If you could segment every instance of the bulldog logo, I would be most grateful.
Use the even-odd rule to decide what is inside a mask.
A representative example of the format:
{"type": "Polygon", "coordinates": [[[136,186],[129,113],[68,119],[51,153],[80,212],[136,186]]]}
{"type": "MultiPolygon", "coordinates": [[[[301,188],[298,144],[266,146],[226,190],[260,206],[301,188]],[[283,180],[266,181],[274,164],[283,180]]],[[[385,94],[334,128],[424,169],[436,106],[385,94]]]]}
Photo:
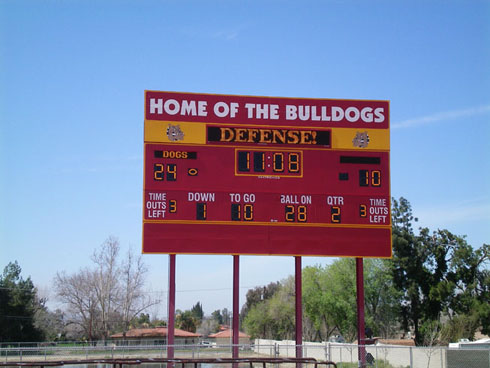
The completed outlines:
{"type": "Polygon", "coordinates": [[[175,125],[169,124],[166,131],[168,139],[173,142],[180,141],[182,141],[184,138],[184,134],[179,125],[175,125]]]}
{"type": "Polygon", "coordinates": [[[368,146],[369,142],[369,136],[367,132],[368,131],[364,132],[357,132],[357,133],[352,142],[354,147],[365,148],[368,146]]]}

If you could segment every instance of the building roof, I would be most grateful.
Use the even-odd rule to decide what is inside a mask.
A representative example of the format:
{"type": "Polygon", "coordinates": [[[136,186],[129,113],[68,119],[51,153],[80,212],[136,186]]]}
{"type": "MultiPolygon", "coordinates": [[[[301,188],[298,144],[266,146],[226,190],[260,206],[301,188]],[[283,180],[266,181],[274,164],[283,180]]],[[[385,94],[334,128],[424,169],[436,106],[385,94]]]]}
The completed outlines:
{"type": "MultiPolygon", "coordinates": [[[[228,330],[224,330],[217,333],[211,334],[207,337],[212,338],[231,338],[232,336],[232,329],[226,329],[228,330]]],[[[239,332],[239,338],[250,338],[250,336],[240,331],[239,332]]]]}
{"type": "Polygon", "coordinates": [[[461,339],[459,342],[455,343],[449,343],[449,348],[480,348],[484,349],[486,348],[490,348],[490,338],[489,338],[480,339],[476,341],[470,341],[467,339],[461,339]]]}
{"type": "MultiPolygon", "coordinates": [[[[158,337],[166,337],[168,334],[168,329],[165,327],[157,327],[155,328],[142,328],[132,329],[128,330],[125,334],[123,333],[119,333],[109,336],[112,338],[135,338],[158,337]]],[[[174,337],[188,337],[186,338],[194,337],[199,337],[203,335],[195,333],[190,332],[179,329],[174,329],[174,337]]]]}
{"type": "Polygon", "coordinates": [[[383,339],[375,338],[376,344],[383,345],[391,345],[410,346],[415,346],[415,341],[412,339],[383,339]]]}

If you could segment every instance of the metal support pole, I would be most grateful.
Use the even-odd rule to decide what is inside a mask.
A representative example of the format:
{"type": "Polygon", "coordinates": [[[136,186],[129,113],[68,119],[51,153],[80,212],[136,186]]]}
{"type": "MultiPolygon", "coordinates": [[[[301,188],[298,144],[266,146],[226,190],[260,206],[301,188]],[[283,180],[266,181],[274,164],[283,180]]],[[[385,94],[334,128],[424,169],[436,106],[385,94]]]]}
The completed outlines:
{"type": "Polygon", "coordinates": [[[232,343],[233,347],[232,352],[232,358],[238,358],[239,356],[239,308],[239,255],[233,255],[233,315],[232,330],[233,334],[232,339],[232,343]]]}
{"type": "Polygon", "coordinates": [[[176,254],[169,254],[169,276],[168,299],[168,313],[167,336],[167,359],[174,359],[174,351],[175,315],[175,286],[176,264],[176,254]]]}
{"type": "Polygon", "coordinates": [[[357,297],[357,314],[358,336],[358,355],[359,367],[366,367],[365,336],[365,330],[364,307],[364,291],[363,262],[363,258],[356,258],[356,275],[357,297]]]}
{"type": "MultiPolygon", "coordinates": [[[[302,295],[302,261],[300,256],[295,256],[295,297],[296,327],[296,358],[302,358],[302,295]]],[[[301,368],[301,363],[296,363],[297,368],[301,368]]]]}

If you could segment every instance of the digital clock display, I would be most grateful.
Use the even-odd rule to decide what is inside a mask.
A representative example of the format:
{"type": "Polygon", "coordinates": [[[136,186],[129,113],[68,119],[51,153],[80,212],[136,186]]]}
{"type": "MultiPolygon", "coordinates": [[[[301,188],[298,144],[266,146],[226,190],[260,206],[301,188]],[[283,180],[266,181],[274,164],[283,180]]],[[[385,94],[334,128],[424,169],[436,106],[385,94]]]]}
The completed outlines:
{"type": "Polygon", "coordinates": [[[391,257],[390,179],[389,174],[389,103],[384,101],[319,100],[240,96],[206,95],[146,91],[144,166],[143,253],[241,254],[382,257],[391,257]]]}

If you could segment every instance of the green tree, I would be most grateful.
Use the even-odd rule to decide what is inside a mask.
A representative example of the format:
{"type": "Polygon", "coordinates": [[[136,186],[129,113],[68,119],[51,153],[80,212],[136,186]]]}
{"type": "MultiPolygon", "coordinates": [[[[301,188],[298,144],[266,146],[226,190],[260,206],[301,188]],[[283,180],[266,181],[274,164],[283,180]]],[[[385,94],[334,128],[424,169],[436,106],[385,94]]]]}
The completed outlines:
{"type": "MultiPolygon", "coordinates": [[[[303,317],[304,335],[309,340],[321,341],[336,333],[342,334],[346,339],[351,341],[356,337],[357,331],[356,325],[357,321],[355,273],[355,260],[346,258],[337,260],[330,265],[323,267],[319,266],[307,267],[302,271],[303,286],[302,284],[304,313],[303,317]]],[[[256,298],[243,322],[248,333],[254,337],[277,339],[293,338],[295,330],[295,301],[294,278],[290,277],[280,283],[279,287],[269,299],[256,298]]],[[[364,263],[365,283],[366,317],[370,327],[378,334],[389,336],[393,333],[398,310],[399,293],[394,288],[391,276],[391,270],[388,261],[366,259],[364,263]]],[[[258,294],[250,292],[249,296],[258,294]]],[[[262,290],[257,288],[253,291],[262,290]]]]}
{"type": "Polygon", "coordinates": [[[167,327],[167,321],[161,319],[155,318],[154,318],[151,320],[150,327],[167,327]]]}
{"type": "Polygon", "coordinates": [[[272,282],[266,286],[260,287],[256,287],[247,291],[246,297],[246,301],[241,310],[240,315],[240,321],[243,322],[248,313],[253,306],[265,300],[269,299],[279,290],[281,285],[280,282],[272,282]]]}
{"type": "Polygon", "coordinates": [[[196,318],[195,318],[190,310],[188,310],[183,312],[181,311],[177,311],[176,315],[175,324],[177,328],[187,331],[192,332],[196,332],[197,326],[198,324],[196,318]]]}
{"type": "Polygon", "coordinates": [[[353,341],[357,333],[356,291],[355,280],[356,276],[355,269],[355,260],[351,258],[342,258],[331,264],[327,269],[326,280],[327,284],[325,286],[328,290],[326,296],[328,312],[333,323],[338,331],[348,341],[353,341]]]}
{"type": "Polygon", "coordinates": [[[469,339],[473,337],[475,332],[480,326],[480,322],[478,314],[464,315],[457,315],[453,316],[450,320],[443,325],[441,330],[440,337],[440,344],[446,345],[452,342],[458,341],[461,339],[465,338],[469,339]]]}
{"type": "Polygon", "coordinates": [[[429,272],[424,266],[424,260],[428,257],[427,250],[422,247],[412,228],[412,222],[417,221],[417,219],[413,217],[410,203],[405,198],[400,198],[400,200],[392,199],[392,217],[393,273],[393,278],[396,288],[403,293],[401,301],[401,316],[402,328],[407,331],[412,326],[414,329],[417,342],[421,344],[424,339],[419,330],[423,316],[422,314],[424,301],[424,294],[428,293],[426,281],[429,276],[429,272]]]}
{"type": "MultiPolygon", "coordinates": [[[[318,266],[304,268],[303,273],[303,301],[305,316],[315,328],[311,338],[318,341],[325,340],[335,333],[342,334],[347,341],[353,341],[357,334],[357,316],[356,301],[357,295],[355,278],[356,274],[355,259],[344,258],[335,261],[330,265],[323,267],[318,266]]],[[[377,333],[383,333],[389,335],[393,329],[393,322],[390,318],[396,313],[397,297],[394,289],[389,287],[390,283],[390,270],[383,261],[366,259],[364,265],[365,314],[368,325],[377,333]]]]}
{"type": "Polygon", "coordinates": [[[16,260],[14,263],[10,263],[6,266],[0,279],[0,342],[25,342],[44,341],[44,336],[43,331],[35,326],[34,321],[35,315],[42,305],[42,301],[38,300],[37,296],[37,292],[29,276],[25,281],[21,276],[21,269],[16,260]]]}
{"type": "Polygon", "coordinates": [[[328,284],[326,278],[326,269],[320,266],[305,267],[302,272],[302,283],[304,318],[309,321],[310,329],[307,338],[314,341],[322,341],[327,339],[335,330],[335,324],[330,317],[327,302],[328,298],[326,294],[328,284]]]}
{"type": "MultiPolygon", "coordinates": [[[[446,230],[439,230],[432,232],[427,228],[420,228],[417,236],[412,229],[412,222],[417,220],[413,217],[410,203],[401,197],[399,201],[393,199],[392,219],[393,227],[393,278],[395,286],[402,294],[402,312],[401,317],[402,327],[406,330],[413,326],[417,345],[423,344],[440,321],[442,315],[448,316],[452,325],[442,329],[441,335],[448,334],[455,329],[462,320],[475,321],[472,326],[480,325],[484,331],[488,331],[488,320],[490,313],[488,263],[489,257],[488,244],[476,250],[467,243],[464,237],[457,236],[446,230]]],[[[476,327],[464,331],[468,338],[473,338],[476,327]]]]}
{"type": "Polygon", "coordinates": [[[366,325],[371,328],[375,336],[380,336],[386,338],[392,337],[397,333],[398,329],[397,319],[400,314],[400,302],[401,294],[395,287],[391,270],[391,260],[373,259],[364,259],[364,283],[365,305],[365,317],[366,325]]]}
{"type": "MultiPolygon", "coordinates": [[[[295,331],[295,315],[294,278],[291,277],[272,287],[276,290],[273,294],[268,294],[266,299],[262,298],[255,300],[246,314],[243,324],[248,334],[254,338],[283,339],[293,339],[295,331]]],[[[258,288],[253,290],[259,290],[258,288]]]]}
{"type": "Polygon", "coordinates": [[[134,318],[131,323],[131,327],[135,328],[148,327],[151,325],[150,317],[149,313],[140,313],[139,316],[134,318]]]}
{"type": "Polygon", "coordinates": [[[223,319],[223,324],[229,326],[231,325],[232,321],[232,315],[230,311],[226,308],[224,308],[221,310],[221,314],[223,319]]]}
{"type": "MultiPolygon", "coordinates": [[[[473,339],[475,331],[480,327],[483,334],[490,334],[490,271],[489,267],[490,255],[490,246],[486,244],[475,250],[467,244],[465,240],[456,236],[454,241],[457,245],[452,249],[448,271],[444,281],[452,288],[453,292],[449,297],[445,312],[449,317],[451,322],[457,317],[468,321],[469,325],[477,326],[476,328],[467,330],[467,333],[463,337],[473,339]]],[[[450,236],[453,234],[447,233],[443,235],[450,236]]]]}
{"type": "Polygon", "coordinates": [[[304,316],[310,320],[316,329],[315,333],[318,340],[325,340],[336,331],[349,339],[355,337],[356,315],[355,266],[354,260],[345,258],[336,261],[332,264],[323,268],[319,266],[313,267],[308,267],[303,270],[303,294],[304,316]]]}
{"type": "Polygon", "coordinates": [[[246,316],[243,323],[245,330],[251,337],[252,339],[259,338],[272,338],[272,335],[270,331],[271,326],[273,321],[269,320],[268,307],[265,301],[254,305],[251,307],[246,316]]]}
{"type": "Polygon", "coordinates": [[[214,310],[216,311],[212,312],[212,318],[216,321],[218,325],[222,325],[223,323],[223,317],[220,310],[214,310]]]}
{"type": "Polygon", "coordinates": [[[273,321],[272,328],[272,339],[285,339],[292,340],[295,336],[295,281],[292,275],[282,282],[281,288],[276,292],[267,300],[268,310],[268,320],[273,321]]]}
{"type": "Polygon", "coordinates": [[[196,320],[198,324],[198,325],[202,322],[204,315],[204,314],[201,302],[197,302],[191,309],[191,312],[193,316],[196,320]]]}

